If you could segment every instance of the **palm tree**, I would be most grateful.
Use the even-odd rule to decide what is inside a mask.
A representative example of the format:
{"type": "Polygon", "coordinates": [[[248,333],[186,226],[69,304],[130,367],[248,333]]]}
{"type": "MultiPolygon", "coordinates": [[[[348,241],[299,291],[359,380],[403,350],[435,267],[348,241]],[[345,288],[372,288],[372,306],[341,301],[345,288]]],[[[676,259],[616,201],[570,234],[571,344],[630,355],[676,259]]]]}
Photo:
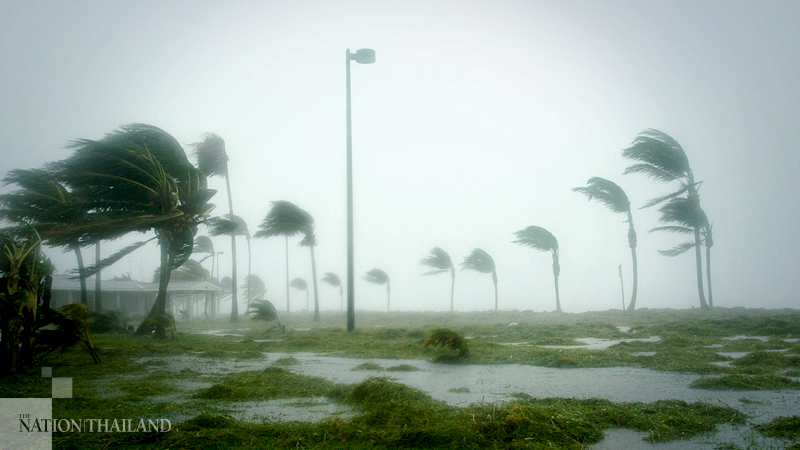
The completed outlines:
{"type": "Polygon", "coordinates": [[[387,293],[387,313],[390,309],[390,280],[388,274],[382,270],[375,268],[366,273],[363,279],[371,283],[381,285],[386,285],[387,293]]]}
{"type": "Polygon", "coordinates": [[[492,257],[483,250],[479,248],[475,248],[464,260],[461,264],[463,270],[470,269],[482,273],[490,273],[492,276],[492,280],[494,285],[495,299],[495,310],[498,310],[498,295],[497,282],[498,280],[495,263],[492,257]]]}
{"type": "MultiPolygon", "coordinates": [[[[207,176],[221,176],[225,178],[229,210],[229,216],[234,217],[232,197],[228,167],[228,163],[229,159],[225,147],[225,141],[218,135],[214,133],[205,133],[201,141],[191,144],[194,148],[194,154],[198,162],[198,169],[207,176]]],[[[237,254],[235,237],[237,233],[230,233],[231,239],[231,249],[232,267],[231,271],[232,285],[232,305],[230,322],[235,323],[239,321],[238,314],[237,275],[237,254]]]]}
{"type": "MultiPolygon", "coordinates": [[[[240,217],[235,215],[227,214],[222,217],[217,217],[210,221],[210,232],[211,236],[217,236],[233,234],[235,236],[245,236],[247,242],[248,252],[248,277],[251,273],[250,233],[245,221],[240,217]],[[231,232],[230,228],[234,228],[231,232]]],[[[247,293],[248,304],[251,299],[249,290],[247,293]]],[[[235,273],[232,275],[232,279],[236,282],[235,273]]],[[[237,312],[238,310],[238,303],[237,305],[237,312]]]]}
{"type": "Polygon", "coordinates": [[[638,276],[638,270],[636,249],[637,243],[637,236],[634,226],[630,202],[626,194],[622,188],[613,182],[603,178],[597,177],[592,177],[587,182],[587,186],[573,188],[572,190],[587,196],[589,200],[595,199],[604,204],[614,212],[626,214],[628,226],[628,240],[631,251],[633,271],[633,286],[631,298],[627,309],[631,311],[635,310],[637,296],[638,276]]]}
{"type": "MultiPolygon", "coordinates": [[[[315,228],[314,219],[310,214],[293,203],[283,200],[272,202],[272,207],[259,227],[259,231],[254,234],[254,238],[268,238],[274,236],[285,236],[287,240],[286,266],[288,282],[288,238],[302,233],[303,237],[300,243],[301,246],[306,246],[310,248],[312,268],[313,285],[315,301],[314,321],[320,321],[318,293],[314,248],[317,244],[314,232],[315,228]]],[[[288,294],[287,289],[287,313],[289,309],[288,294]]]]}
{"type": "MultiPolygon", "coordinates": [[[[159,292],[148,317],[162,317],[166,312],[166,292],[171,272],[187,260],[193,249],[193,240],[198,224],[204,222],[214,206],[207,202],[216,192],[206,188],[205,176],[189,162],[182,148],[175,138],[159,128],[143,124],[124,125],[100,140],[80,139],[69,145],[75,152],[67,159],[50,165],[58,173],[58,177],[80,198],[86,220],[63,225],[57,233],[57,237],[78,236],[81,244],[114,239],[133,231],[144,232],[154,229],[161,251],[161,273],[159,283],[159,292]]],[[[145,244],[146,240],[125,248],[95,266],[104,267],[145,244]]],[[[137,330],[137,334],[148,334],[156,320],[145,319],[137,330]]],[[[166,330],[159,326],[156,330],[158,337],[165,337],[166,330]]]]}
{"type": "MultiPolygon", "coordinates": [[[[696,204],[692,202],[687,198],[678,197],[670,200],[658,210],[662,213],[660,221],[666,225],[654,228],[649,231],[665,231],[683,234],[692,234],[696,226],[700,228],[702,241],[706,248],[706,275],[708,282],[708,306],[713,308],[713,297],[711,281],[711,248],[713,244],[712,227],[705,212],[696,204]]],[[[695,247],[696,243],[690,240],[682,243],[669,250],[658,250],[663,255],[671,257],[677,256],[695,247]]]]}
{"type": "Polygon", "coordinates": [[[19,186],[17,190],[0,195],[0,218],[21,227],[34,226],[47,245],[67,248],[73,251],[77,261],[81,303],[88,304],[86,280],[90,276],[86,273],[79,236],[54,237],[53,233],[60,229],[62,224],[67,224],[85,220],[84,211],[80,206],[80,200],[62,183],[58,180],[53,172],[41,169],[16,169],[8,172],[3,181],[6,186],[12,184],[19,186]]]}
{"type": "Polygon", "coordinates": [[[420,264],[436,269],[425,273],[422,275],[431,275],[448,272],[449,271],[451,275],[451,313],[454,309],[454,295],[455,269],[450,256],[448,253],[439,247],[434,247],[425,258],[420,260],[420,264]]]}
{"type": "Polygon", "coordinates": [[[252,315],[251,320],[268,322],[275,321],[279,329],[282,327],[278,317],[277,310],[273,304],[267,300],[256,300],[251,303],[247,312],[248,315],[252,315]]]}
{"type": "Polygon", "coordinates": [[[556,311],[561,312],[558,283],[558,277],[560,273],[559,252],[559,247],[557,239],[550,232],[543,228],[536,226],[530,226],[522,230],[516,232],[517,240],[512,242],[528,246],[543,252],[551,252],[553,263],[552,267],[554,276],[556,303],[556,311]]]}
{"type": "MultiPolygon", "coordinates": [[[[669,135],[658,130],[648,129],[638,135],[631,145],[622,152],[623,157],[639,162],[626,168],[623,174],[634,173],[641,173],[663,182],[679,181],[681,187],[675,192],[653,199],[647,203],[645,207],[653,206],[667,200],[686,194],[689,201],[698,206],[691,209],[695,212],[699,211],[700,201],[698,191],[700,183],[696,182],[687,157],[681,145],[669,135]]],[[[704,293],[702,269],[700,217],[691,221],[696,224],[692,226],[694,235],[697,283],[701,309],[709,309],[704,293]]]]}
{"type": "Polygon", "coordinates": [[[258,299],[264,295],[267,291],[265,283],[261,279],[261,278],[254,274],[249,274],[245,279],[241,287],[245,288],[248,293],[252,293],[252,299],[258,299]]]}
{"type": "Polygon", "coordinates": [[[340,291],[340,309],[343,310],[344,308],[343,291],[343,287],[340,278],[335,274],[331,272],[326,272],[321,280],[327,284],[333,287],[338,287],[340,291]]]}
{"type": "Polygon", "coordinates": [[[290,283],[290,287],[294,288],[298,290],[306,292],[307,300],[306,310],[308,310],[309,304],[309,299],[308,286],[306,281],[301,278],[293,278],[290,283]]]}
{"type": "Polygon", "coordinates": [[[214,256],[216,252],[212,240],[207,236],[197,236],[194,241],[193,254],[201,253],[202,254],[207,254],[197,262],[203,263],[206,259],[211,258],[212,263],[212,267],[211,272],[213,278],[214,274],[214,270],[215,260],[214,256]]]}

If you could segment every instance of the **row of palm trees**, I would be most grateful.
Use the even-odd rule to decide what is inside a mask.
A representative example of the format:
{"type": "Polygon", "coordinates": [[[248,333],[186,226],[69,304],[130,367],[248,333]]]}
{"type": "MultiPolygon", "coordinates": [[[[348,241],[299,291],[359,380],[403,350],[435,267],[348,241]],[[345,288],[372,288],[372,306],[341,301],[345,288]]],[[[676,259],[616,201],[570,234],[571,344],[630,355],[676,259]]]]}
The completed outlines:
{"type": "MultiPolygon", "coordinates": [[[[11,170],[3,181],[18,186],[18,190],[0,196],[0,218],[15,225],[8,231],[20,233],[26,226],[34,226],[47,245],[68,248],[77,255],[79,277],[82,281],[82,301],[86,302],[85,279],[150,241],[157,240],[160,250],[159,292],[148,318],[165,313],[167,285],[173,270],[181,266],[201,245],[193,240],[199,224],[209,224],[212,235],[230,235],[232,266],[230,289],[232,298],[231,321],[238,321],[236,254],[236,235],[245,236],[250,245],[250,234],[244,221],[234,215],[227,154],[223,138],[210,132],[199,142],[192,144],[198,165],[191,165],[178,141],[160,128],[143,124],[126,125],[98,140],[80,139],[69,144],[74,153],[66,159],[45,165],[42,169],[11,170]],[[118,238],[129,232],[154,232],[154,237],[131,245],[88,268],[83,265],[81,248],[118,238]],[[207,188],[206,177],[221,176],[226,179],[229,213],[223,217],[211,217],[213,190],[207,188]]],[[[660,253],[671,257],[695,248],[699,298],[703,310],[714,305],[711,290],[710,250],[713,245],[711,225],[699,202],[699,188],[682,147],[673,138],[657,130],[645,130],[621,154],[634,162],[623,174],[641,173],[663,182],[679,182],[677,191],[649,201],[644,207],[662,204],[660,209],[663,226],[650,230],[693,234],[694,239],[660,253]],[[701,245],[706,247],[706,274],[709,289],[707,303],[704,294],[701,245]]],[[[310,248],[315,309],[314,320],[319,320],[319,306],[314,248],[317,244],[312,216],[289,201],[276,201],[253,237],[260,238],[283,236],[286,241],[287,263],[287,303],[290,283],[288,273],[288,238],[299,234],[303,237],[299,245],[310,248]]],[[[635,309],[637,290],[636,234],[629,200],[621,188],[610,180],[594,177],[575,191],[606,204],[612,211],[625,214],[629,225],[628,234],[634,269],[633,292],[628,308],[635,309]]],[[[540,227],[532,226],[515,233],[516,243],[552,254],[557,311],[561,310],[557,281],[560,271],[558,242],[552,234],[540,227]]],[[[463,268],[491,274],[495,287],[495,308],[497,304],[497,277],[493,259],[484,251],[476,248],[462,263],[463,268]]],[[[435,269],[427,274],[451,272],[451,310],[453,306],[455,270],[449,255],[437,247],[421,262],[435,269]]],[[[377,269],[367,274],[366,281],[387,285],[387,305],[391,296],[388,275],[377,269]]],[[[147,317],[136,332],[149,332],[147,317]]],[[[329,272],[323,280],[333,285],[334,279],[329,272]]]]}

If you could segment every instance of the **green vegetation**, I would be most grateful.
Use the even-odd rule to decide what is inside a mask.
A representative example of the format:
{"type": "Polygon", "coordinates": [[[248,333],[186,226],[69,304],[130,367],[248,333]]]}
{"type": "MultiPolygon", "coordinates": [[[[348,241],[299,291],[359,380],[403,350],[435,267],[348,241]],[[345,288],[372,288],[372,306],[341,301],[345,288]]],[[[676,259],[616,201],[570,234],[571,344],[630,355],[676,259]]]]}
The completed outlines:
{"type": "Polygon", "coordinates": [[[691,384],[692,388],[700,389],[719,390],[769,390],[792,389],[800,389],[800,382],[795,381],[787,377],[772,375],[746,375],[734,374],[716,377],[702,378],[695,381],[691,384]]]}
{"type": "Polygon", "coordinates": [[[443,353],[435,358],[435,362],[460,362],[470,354],[469,348],[465,339],[452,330],[446,329],[433,329],[422,343],[422,347],[432,347],[440,349],[443,353]]]}
{"type": "Polygon", "coordinates": [[[194,397],[202,399],[235,400],[264,400],[282,398],[309,397],[326,395],[334,387],[333,383],[320,378],[302,376],[294,374],[282,368],[276,367],[269,367],[261,371],[249,371],[233,373],[225,376],[220,382],[198,392],[194,397]]]}
{"type": "Polygon", "coordinates": [[[800,416],[797,415],[789,417],[778,417],[767,423],[752,427],[766,436],[781,439],[788,441],[793,441],[794,444],[788,448],[793,449],[800,448],[800,416]]]}

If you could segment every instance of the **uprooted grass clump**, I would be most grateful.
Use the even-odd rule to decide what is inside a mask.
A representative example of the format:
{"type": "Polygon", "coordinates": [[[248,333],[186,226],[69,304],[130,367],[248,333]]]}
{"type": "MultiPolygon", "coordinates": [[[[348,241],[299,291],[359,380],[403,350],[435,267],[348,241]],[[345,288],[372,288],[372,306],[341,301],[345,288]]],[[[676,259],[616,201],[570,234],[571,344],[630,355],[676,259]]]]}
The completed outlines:
{"type": "Polygon", "coordinates": [[[432,347],[440,349],[442,353],[434,359],[435,362],[452,363],[457,363],[463,361],[470,353],[467,342],[462,336],[451,330],[443,328],[439,328],[431,331],[422,343],[422,348],[432,347]]]}
{"type": "Polygon", "coordinates": [[[790,417],[778,417],[766,423],[754,426],[753,428],[766,436],[776,438],[795,441],[795,445],[800,444],[800,416],[795,415],[790,417]]]}
{"type": "Polygon", "coordinates": [[[787,377],[775,375],[750,375],[733,374],[714,377],[701,378],[693,382],[689,387],[697,389],[720,390],[769,390],[792,389],[800,389],[800,382],[795,381],[787,377]]]}

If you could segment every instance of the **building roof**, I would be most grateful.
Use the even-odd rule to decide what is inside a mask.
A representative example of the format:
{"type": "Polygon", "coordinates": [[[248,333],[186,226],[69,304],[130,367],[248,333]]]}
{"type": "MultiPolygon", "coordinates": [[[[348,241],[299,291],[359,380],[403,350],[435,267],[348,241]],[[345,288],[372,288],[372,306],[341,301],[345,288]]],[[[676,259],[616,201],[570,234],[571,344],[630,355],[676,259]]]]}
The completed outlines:
{"type": "MultiPolygon", "coordinates": [[[[102,288],[103,292],[158,292],[158,283],[153,283],[141,282],[133,280],[102,280],[102,288]]],[[[168,288],[168,293],[196,292],[200,291],[213,292],[218,292],[222,289],[215,284],[207,281],[170,281],[168,288]]],[[[80,291],[80,285],[79,280],[73,279],[67,275],[53,275],[52,291],[80,291]]],[[[93,292],[94,278],[87,278],[87,286],[93,292]]]]}

